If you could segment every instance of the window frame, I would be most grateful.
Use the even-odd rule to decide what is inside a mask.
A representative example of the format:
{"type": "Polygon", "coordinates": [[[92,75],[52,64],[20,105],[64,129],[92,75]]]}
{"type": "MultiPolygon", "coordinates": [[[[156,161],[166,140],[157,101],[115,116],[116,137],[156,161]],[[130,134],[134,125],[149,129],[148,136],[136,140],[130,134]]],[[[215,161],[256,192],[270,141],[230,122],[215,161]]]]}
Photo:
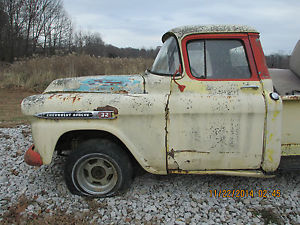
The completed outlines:
{"type": "Polygon", "coordinates": [[[259,79],[253,55],[248,36],[248,34],[197,34],[195,35],[190,35],[183,38],[181,42],[183,58],[184,63],[186,72],[189,77],[194,80],[205,81],[258,81],[259,79]],[[247,58],[248,63],[251,76],[250,78],[243,78],[239,79],[235,78],[231,78],[223,79],[225,78],[216,79],[202,78],[198,78],[192,75],[190,68],[190,64],[188,56],[187,48],[187,44],[192,41],[196,41],[198,40],[236,40],[241,41],[244,46],[246,58],[247,58]]]}

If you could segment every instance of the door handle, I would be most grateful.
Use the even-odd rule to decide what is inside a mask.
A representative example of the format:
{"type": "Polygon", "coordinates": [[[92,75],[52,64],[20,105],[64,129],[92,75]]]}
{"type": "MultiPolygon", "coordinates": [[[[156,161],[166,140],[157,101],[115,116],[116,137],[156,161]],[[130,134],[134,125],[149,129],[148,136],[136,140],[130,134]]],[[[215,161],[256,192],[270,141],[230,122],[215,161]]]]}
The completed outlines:
{"type": "Polygon", "coordinates": [[[249,88],[257,90],[259,87],[258,85],[245,85],[247,86],[242,86],[241,89],[248,89],[249,88]]]}

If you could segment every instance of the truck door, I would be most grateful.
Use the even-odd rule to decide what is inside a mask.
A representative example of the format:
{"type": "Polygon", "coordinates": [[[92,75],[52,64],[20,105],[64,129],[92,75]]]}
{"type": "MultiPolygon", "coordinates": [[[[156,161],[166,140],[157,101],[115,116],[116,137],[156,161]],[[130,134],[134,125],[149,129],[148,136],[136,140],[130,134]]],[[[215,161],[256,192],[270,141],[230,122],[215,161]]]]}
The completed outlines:
{"type": "Polygon", "coordinates": [[[179,90],[176,83],[172,81],[171,92],[168,105],[169,115],[167,122],[167,162],[169,173],[173,170],[187,171],[229,169],[256,169],[260,168],[262,158],[265,112],[266,112],[263,89],[255,68],[251,49],[247,35],[231,35],[229,39],[221,35],[193,35],[185,37],[182,41],[182,51],[185,70],[183,78],[176,82],[186,86],[183,92],[179,90]]]}

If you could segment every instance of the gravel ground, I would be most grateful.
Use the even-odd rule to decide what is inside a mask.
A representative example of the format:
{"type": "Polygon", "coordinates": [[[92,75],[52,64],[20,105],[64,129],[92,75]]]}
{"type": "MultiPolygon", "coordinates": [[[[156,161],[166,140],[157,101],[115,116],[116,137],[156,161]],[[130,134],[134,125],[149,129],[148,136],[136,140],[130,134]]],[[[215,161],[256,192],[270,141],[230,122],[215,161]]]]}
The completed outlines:
{"type": "Polygon", "coordinates": [[[32,144],[30,126],[22,125],[14,128],[0,128],[0,149],[1,153],[0,162],[0,186],[1,190],[0,197],[0,224],[29,224],[38,224],[42,222],[50,224],[78,224],[82,223],[99,224],[211,224],[219,223],[228,224],[300,224],[300,177],[298,172],[278,174],[275,178],[267,179],[234,177],[214,176],[181,175],[161,176],[146,174],[135,179],[130,189],[124,195],[103,199],[90,199],[72,195],[67,189],[63,179],[63,165],[65,158],[56,156],[50,166],[43,166],[39,168],[30,167],[23,162],[24,151],[32,144]],[[254,197],[211,197],[210,190],[253,190],[254,197]],[[268,192],[267,198],[260,197],[258,192],[262,189],[268,192]],[[280,190],[280,197],[275,197],[271,194],[273,190],[280,190]]]}

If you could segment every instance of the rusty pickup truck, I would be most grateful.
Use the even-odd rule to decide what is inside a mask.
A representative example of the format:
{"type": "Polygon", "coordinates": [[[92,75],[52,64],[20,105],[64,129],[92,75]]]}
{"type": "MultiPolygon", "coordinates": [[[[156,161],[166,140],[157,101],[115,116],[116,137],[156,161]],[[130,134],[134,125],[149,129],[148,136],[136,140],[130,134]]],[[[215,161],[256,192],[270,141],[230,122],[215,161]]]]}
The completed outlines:
{"type": "Polygon", "coordinates": [[[186,26],[173,29],[165,33],[162,38],[163,44],[151,68],[141,75],[105,75],[78,77],[54,80],[43,93],[25,98],[21,105],[23,114],[27,115],[31,123],[34,144],[26,151],[25,160],[28,164],[38,166],[51,163],[54,152],[67,156],[64,174],[67,186],[73,194],[97,197],[111,196],[129,187],[138,167],[154,174],[211,174],[260,177],[274,176],[274,172],[280,168],[299,168],[300,144],[300,103],[300,41],[296,46],[290,60],[290,70],[268,70],[257,30],[248,26],[228,25],[210,25],[208,26],[186,26]]]}

